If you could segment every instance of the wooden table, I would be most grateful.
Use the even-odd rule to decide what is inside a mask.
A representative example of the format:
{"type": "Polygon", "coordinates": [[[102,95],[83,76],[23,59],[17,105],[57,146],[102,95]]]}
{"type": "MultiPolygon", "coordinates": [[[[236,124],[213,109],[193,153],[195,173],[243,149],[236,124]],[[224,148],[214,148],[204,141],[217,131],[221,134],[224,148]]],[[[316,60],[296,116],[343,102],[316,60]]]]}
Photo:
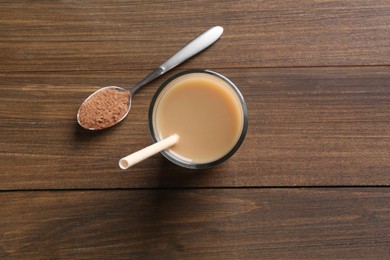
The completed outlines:
{"type": "Polygon", "coordinates": [[[124,0],[52,1],[0,1],[0,257],[14,259],[138,258],[143,259],[299,259],[338,258],[389,259],[390,252],[390,2],[373,0],[345,1],[209,1],[128,1],[124,0]],[[126,171],[118,169],[118,159],[151,143],[147,122],[149,104],[156,89],[168,78],[178,72],[194,68],[207,68],[228,76],[241,90],[247,102],[249,113],[249,125],[247,137],[238,152],[226,162],[209,170],[189,170],[173,165],[159,154],[126,171]],[[103,86],[112,85],[130,87],[194,37],[214,25],[222,25],[225,30],[221,39],[207,50],[140,90],[134,98],[131,114],[119,125],[106,131],[88,132],[77,126],[75,115],[81,102],[92,92],[103,86]]]}

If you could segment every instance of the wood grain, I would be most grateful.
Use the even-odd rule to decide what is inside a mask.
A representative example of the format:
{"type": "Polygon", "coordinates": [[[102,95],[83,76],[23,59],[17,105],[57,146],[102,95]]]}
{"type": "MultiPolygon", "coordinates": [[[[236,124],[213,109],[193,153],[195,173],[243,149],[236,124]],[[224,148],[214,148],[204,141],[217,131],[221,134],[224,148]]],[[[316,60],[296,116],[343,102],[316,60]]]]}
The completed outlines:
{"type": "Polygon", "coordinates": [[[389,1],[365,0],[318,0],[234,1],[210,0],[158,1],[122,0],[48,1],[0,1],[0,206],[0,258],[9,259],[328,259],[388,259],[390,255],[390,6],[389,1]],[[147,122],[149,103],[158,86],[175,73],[190,68],[207,68],[222,73],[236,83],[246,99],[249,111],[249,130],[243,145],[231,159],[212,169],[199,171],[182,169],[157,155],[126,171],[119,170],[118,159],[151,143],[147,122]],[[224,35],[213,46],[138,92],[134,99],[129,117],[115,128],[100,132],[87,132],[77,125],[75,116],[81,102],[98,87],[113,85],[130,87],[198,34],[216,24],[225,27],[224,35]]]}
{"type": "Polygon", "coordinates": [[[390,3],[386,1],[367,0],[333,1],[309,1],[305,0],[293,1],[254,1],[244,0],[231,2],[222,0],[180,1],[107,1],[93,0],[80,2],[76,1],[4,1],[0,3],[0,71],[56,71],[101,70],[110,71],[142,69],[152,69],[160,64],[196,35],[214,25],[222,25],[226,30],[221,40],[213,47],[184,65],[185,68],[201,67],[214,68],[281,67],[304,66],[367,65],[389,65],[390,55],[390,3]]]}
{"type": "Polygon", "coordinates": [[[117,127],[101,132],[87,132],[78,127],[75,116],[78,108],[85,97],[100,86],[113,84],[123,86],[142,77],[147,71],[120,72],[4,73],[0,75],[0,189],[36,189],[174,187],[217,187],[267,186],[390,185],[390,87],[390,67],[357,67],[349,68],[244,69],[223,69],[217,71],[230,78],[241,90],[246,99],[249,111],[249,127],[246,139],[239,151],[228,161],[208,171],[191,171],[172,165],[159,154],[126,171],[120,170],[117,164],[120,158],[150,144],[152,140],[148,132],[147,117],[149,103],[158,86],[177,71],[169,73],[142,90],[134,97],[132,109],[127,119],[117,127]]]}
{"type": "Polygon", "coordinates": [[[0,192],[0,218],[2,223],[0,227],[0,257],[7,257],[13,259],[59,258],[64,259],[105,259],[109,258],[166,259],[317,259],[386,259],[390,253],[390,189],[382,188],[369,189],[359,188],[336,189],[261,189],[169,190],[98,191],[0,192]]]}

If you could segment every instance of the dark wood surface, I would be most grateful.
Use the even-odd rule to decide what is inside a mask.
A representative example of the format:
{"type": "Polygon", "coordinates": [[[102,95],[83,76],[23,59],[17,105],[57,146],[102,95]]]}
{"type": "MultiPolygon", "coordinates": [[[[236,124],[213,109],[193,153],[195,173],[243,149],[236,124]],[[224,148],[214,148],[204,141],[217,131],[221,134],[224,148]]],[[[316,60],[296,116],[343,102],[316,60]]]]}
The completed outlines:
{"type": "Polygon", "coordinates": [[[165,76],[144,88],[134,96],[131,111],[127,119],[115,128],[96,133],[86,132],[78,126],[74,118],[78,107],[85,97],[97,88],[96,83],[105,86],[113,82],[118,85],[125,85],[127,80],[145,75],[148,71],[122,72],[53,72],[3,73],[0,82],[2,97],[0,113],[3,138],[0,142],[2,173],[0,177],[1,188],[6,189],[135,188],[168,187],[221,187],[260,186],[388,185],[390,181],[390,67],[377,67],[258,69],[223,69],[217,70],[232,79],[240,88],[246,99],[249,111],[249,127],[247,137],[240,150],[230,160],[208,171],[190,171],[171,164],[159,155],[153,157],[124,172],[117,167],[118,159],[151,143],[147,122],[148,105],[156,89],[169,75],[165,76]]]}
{"type": "Polygon", "coordinates": [[[0,257],[14,259],[70,258],[207,259],[302,259],[335,258],[388,259],[390,255],[390,2],[386,1],[148,1],[42,1],[0,1],[0,206],[0,257]],[[117,167],[118,159],[151,143],[146,118],[150,101],[158,86],[175,73],[192,68],[208,68],[224,74],[240,88],[247,102],[249,113],[248,134],[242,146],[232,158],[215,168],[199,171],[183,169],[157,155],[124,172],[117,167]],[[137,92],[128,118],[116,127],[102,132],[87,132],[77,125],[75,116],[81,102],[97,88],[109,85],[130,87],[198,34],[216,24],[225,28],[222,38],[210,48],[137,92]]]}
{"type": "Polygon", "coordinates": [[[39,258],[43,255],[49,255],[53,258],[97,258],[114,259],[118,258],[163,259],[187,258],[198,259],[266,259],[273,258],[282,259],[324,258],[355,259],[359,258],[372,259],[380,259],[389,254],[390,213],[390,193],[388,188],[366,188],[278,189],[247,189],[156,190],[52,191],[15,192],[3,193],[0,198],[2,207],[1,216],[3,233],[0,240],[2,250],[0,257],[25,258],[39,258]]]}

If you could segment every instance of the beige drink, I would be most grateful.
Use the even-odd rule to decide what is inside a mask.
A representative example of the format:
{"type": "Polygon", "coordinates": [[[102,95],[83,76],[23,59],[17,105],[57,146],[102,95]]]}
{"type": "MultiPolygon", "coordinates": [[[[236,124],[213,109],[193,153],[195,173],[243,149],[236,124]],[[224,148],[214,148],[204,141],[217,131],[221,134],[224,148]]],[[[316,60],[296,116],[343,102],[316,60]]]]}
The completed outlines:
{"type": "Polygon", "coordinates": [[[186,74],[173,80],[160,92],[155,104],[153,111],[153,129],[159,140],[163,139],[173,134],[178,134],[180,138],[178,143],[171,147],[169,152],[179,160],[193,164],[205,164],[216,161],[228,154],[236,145],[243,133],[245,112],[242,102],[242,97],[233,86],[224,79],[208,73],[199,73],[186,74]]]}

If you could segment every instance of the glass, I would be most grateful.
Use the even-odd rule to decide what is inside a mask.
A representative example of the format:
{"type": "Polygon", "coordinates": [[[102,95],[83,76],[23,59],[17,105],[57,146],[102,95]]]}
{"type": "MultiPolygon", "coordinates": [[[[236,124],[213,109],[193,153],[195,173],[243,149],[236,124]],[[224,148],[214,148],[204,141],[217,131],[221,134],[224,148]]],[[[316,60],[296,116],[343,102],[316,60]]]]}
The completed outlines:
{"type": "MultiPolygon", "coordinates": [[[[196,69],[181,72],[173,76],[163,83],[153,97],[149,110],[149,128],[152,138],[155,143],[168,136],[162,136],[163,128],[160,124],[162,116],[158,116],[165,105],[161,105],[168,102],[175,103],[176,99],[172,99],[173,91],[178,89],[179,85],[189,80],[209,80],[216,84],[222,90],[222,94],[226,92],[229,97],[225,100],[231,99],[235,105],[233,109],[239,116],[237,130],[237,136],[230,140],[231,144],[221,155],[214,158],[210,157],[210,161],[197,161],[185,156],[174,150],[175,146],[161,152],[166,158],[175,164],[186,168],[195,169],[203,169],[211,167],[221,163],[229,158],[238,150],[244,139],[247,131],[248,123],[248,113],[245,101],[239,89],[227,78],[220,74],[213,71],[196,69]],[[172,98],[168,99],[169,95],[172,98]]],[[[204,105],[201,98],[199,103],[187,109],[195,110],[204,105]]],[[[185,124],[185,121],[194,123],[193,118],[197,117],[185,118],[181,124],[185,124]]],[[[204,153],[208,153],[211,147],[204,147],[204,153]]],[[[197,88],[192,88],[198,92],[206,86],[197,88]]],[[[175,92],[175,98],[180,97],[175,92]]],[[[186,147],[189,151],[193,147],[186,147]]],[[[219,97],[219,93],[215,92],[217,96],[219,97]]],[[[208,108],[201,107],[207,111],[208,108]]]]}

